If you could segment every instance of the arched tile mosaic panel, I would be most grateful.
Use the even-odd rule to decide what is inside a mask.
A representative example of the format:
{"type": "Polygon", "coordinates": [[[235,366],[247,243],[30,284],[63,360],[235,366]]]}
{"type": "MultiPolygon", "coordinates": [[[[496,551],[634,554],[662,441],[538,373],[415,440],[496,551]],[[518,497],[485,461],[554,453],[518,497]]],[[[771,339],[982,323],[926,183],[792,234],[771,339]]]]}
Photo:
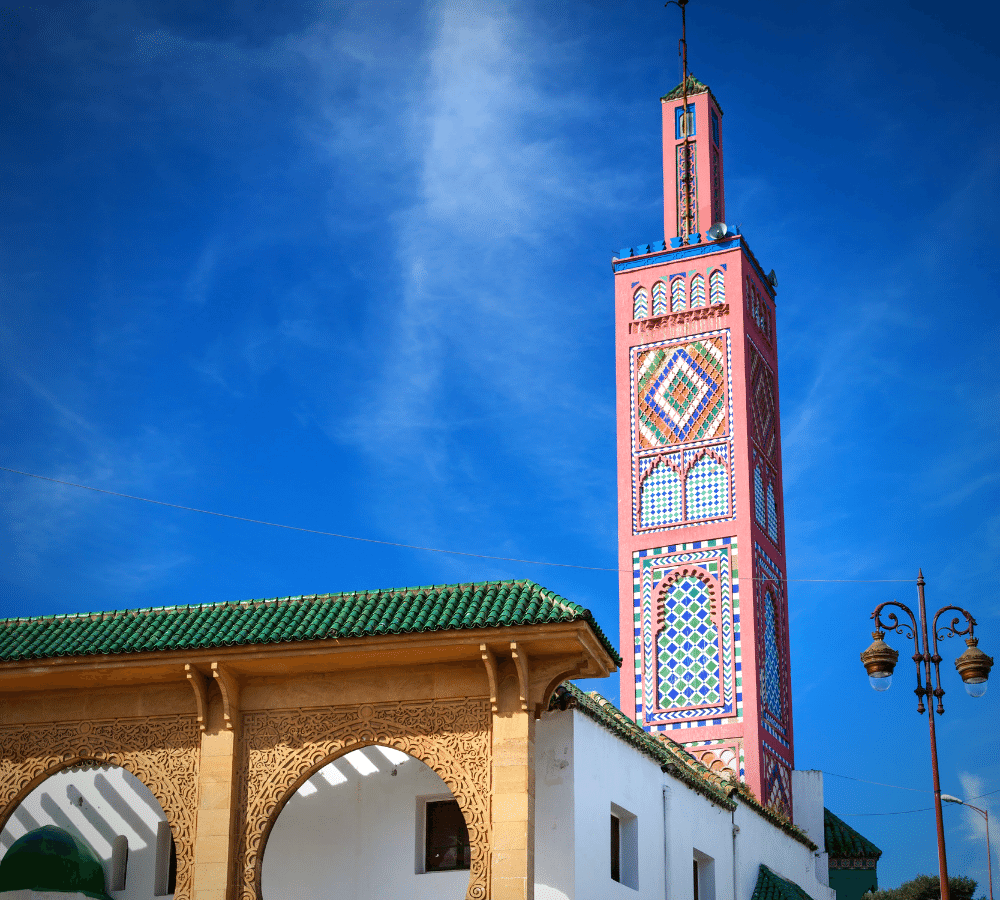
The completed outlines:
{"type": "Polygon", "coordinates": [[[788,723],[791,703],[787,648],[787,608],[782,570],[759,544],[754,542],[754,575],[755,621],[759,638],[756,662],[760,687],[760,720],[766,732],[782,747],[789,748],[788,723]]]}
{"type": "Polygon", "coordinates": [[[722,517],[729,513],[729,486],[728,467],[707,453],[698,458],[696,462],[689,468],[685,481],[686,503],[686,516],[688,520],[722,517]]]}
{"type": "Polygon", "coordinates": [[[712,582],[706,575],[691,568],[670,577],[660,595],[662,626],[657,635],[657,693],[660,710],[685,709],[695,706],[716,705],[721,701],[721,668],[718,650],[719,633],[712,601],[712,582]]]}
{"type": "Polygon", "coordinates": [[[657,462],[642,482],[640,490],[640,527],[648,528],[680,522],[682,518],[682,488],[680,475],[674,466],[664,462],[657,462]]]}

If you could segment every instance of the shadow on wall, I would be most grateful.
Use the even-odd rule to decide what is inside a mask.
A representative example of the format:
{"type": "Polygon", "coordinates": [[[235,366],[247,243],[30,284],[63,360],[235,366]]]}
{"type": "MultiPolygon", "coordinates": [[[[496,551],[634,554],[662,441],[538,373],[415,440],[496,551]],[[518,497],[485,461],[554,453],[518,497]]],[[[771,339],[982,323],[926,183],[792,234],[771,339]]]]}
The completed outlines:
{"type": "Polygon", "coordinates": [[[83,764],[64,769],[52,775],[30,793],[14,811],[0,833],[0,860],[17,838],[46,825],[54,825],[82,839],[94,852],[104,866],[106,890],[117,900],[146,900],[173,895],[176,859],[173,839],[162,808],[152,792],[132,773],[121,767],[109,765],[83,764]]]}
{"type": "Polygon", "coordinates": [[[262,862],[262,893],[265,900],[311,900],[320,896],[334,900],[377,900],[389,896],[403,896],[417,900],[462,900],[470,880],[468,834],[458,805],[445,782],[425,763],[401,751],[376,745],[353,751],[324,766],[298,788],[281,811],[268,838],[262,862]]]}

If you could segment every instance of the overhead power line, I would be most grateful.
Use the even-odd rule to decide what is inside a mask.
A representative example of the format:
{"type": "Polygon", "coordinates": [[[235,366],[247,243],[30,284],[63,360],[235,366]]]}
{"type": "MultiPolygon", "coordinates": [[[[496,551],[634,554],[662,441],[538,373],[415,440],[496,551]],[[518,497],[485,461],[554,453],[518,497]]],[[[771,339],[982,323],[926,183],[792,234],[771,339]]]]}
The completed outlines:
{"type": "MultiPolygon", "coordinates": [[[[125,499],[242,522],[310,534],[398,548],[514,563],[605,572],[630,572],[614,567],[592,566],[568,563],[536,560],[424,546],[309,528],[214,511],[125,493],[55,478],[8,467],[0,466],[1,471],[52,483],[125,499]]],[[[781,579],[787,582],[808,583],[914,583],[914,579],[842,579],[800,578],[796,579],[781,579]]]]}

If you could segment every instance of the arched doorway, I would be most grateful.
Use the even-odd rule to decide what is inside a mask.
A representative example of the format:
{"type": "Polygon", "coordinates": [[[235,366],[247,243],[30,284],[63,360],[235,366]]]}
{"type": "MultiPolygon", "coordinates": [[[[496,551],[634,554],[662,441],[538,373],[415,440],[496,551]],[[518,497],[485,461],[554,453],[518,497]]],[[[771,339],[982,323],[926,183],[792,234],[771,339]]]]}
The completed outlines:
{"type": "Polygon", "coordinates": [[[176,877],[176,851],[171,831],[160,803],[142,781],[122,766],[94,763],[77,764],[54,773],[34,788],[15,809],[0,832],[0,862],[16,841],[47,826],[53,826],[81,841],[92,851],[104,870],[105,890],[116,900],[148,900],[173,896],[176,877]]]}
{"type": "Polygon", "coordinates": [[[377,900],[393,896],[424,900],[463,900],[469,885],[471,852],[465,822],[457,802],[445,782],[423,762],[394,748],[372,745],[341,756],[316,771],[286,802],[268,836],[262,862],[261,887],[264,900],[377,900]]]}

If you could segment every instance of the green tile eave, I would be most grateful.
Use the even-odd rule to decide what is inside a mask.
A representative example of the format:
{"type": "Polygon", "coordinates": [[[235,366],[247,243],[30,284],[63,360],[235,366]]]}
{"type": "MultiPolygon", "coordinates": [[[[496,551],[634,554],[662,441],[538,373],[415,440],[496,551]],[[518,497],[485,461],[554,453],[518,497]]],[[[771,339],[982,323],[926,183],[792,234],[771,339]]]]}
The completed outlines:
{"type": "MultiPolygon", "coordinates": [[[[709,86],[699,81],[693,74],[689,72],[687,82],[689,100],[693,94],[707,93],[711,96],[719,110],[722,114],[722,109],[709,86]]],[[[683,81],[666,94],[661,97],[661,101],[667,102],[682,98],[684,82],[683,81]]]]}
{"type": "Polygon", "coordinates": [[[181,605],[92,613],[0,619],[0,661],[133,653],[402,634],[585,621],[617,666],[622,659],[589,611],[530,581],[507,581],[424,586],[380,591],[364,591],[194,605],[181,605]]]}
{"type": "Polygon", "coordinates": [[[750,900],[814,900],[811,896],[797,884],[778,875],[765,865],[760,863],[758,877],[750,900]]]}
{"type": "Polygon", "coordinates": [[[824,827],[825,849],[831,858],[840,859],[879,859],[882,854],[882,850],[829,810],[824,807],[824,827]]]}

